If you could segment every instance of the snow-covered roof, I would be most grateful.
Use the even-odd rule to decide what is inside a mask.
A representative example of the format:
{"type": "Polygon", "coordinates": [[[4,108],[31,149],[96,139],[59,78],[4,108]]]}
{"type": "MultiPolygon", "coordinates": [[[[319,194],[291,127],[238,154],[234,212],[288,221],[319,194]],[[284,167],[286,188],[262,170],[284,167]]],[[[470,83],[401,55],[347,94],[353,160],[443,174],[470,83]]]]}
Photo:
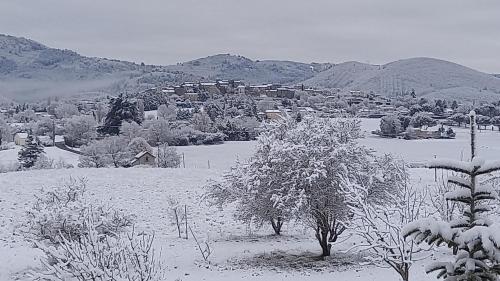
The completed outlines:
{"type": "Polygon", "coordinates": [[[279,110],[267,110],[264,112],[269,113],[281,113],[281,111],[279,110]]]}
{"type": "Polygon", "coordinates": [[[144,151],[139,153],[133,158],[137,159],[141,159],[140,158],[147,154],[151,155],[152,157],[156,157],[155,156],[151,154],[151,153],[147,151],[144,151]]]}
{"type": "Polygon", "coordinates": [[[28,133],[16,133],[15,135],[20,138],[27,138],[28,137],[28,133]]]}

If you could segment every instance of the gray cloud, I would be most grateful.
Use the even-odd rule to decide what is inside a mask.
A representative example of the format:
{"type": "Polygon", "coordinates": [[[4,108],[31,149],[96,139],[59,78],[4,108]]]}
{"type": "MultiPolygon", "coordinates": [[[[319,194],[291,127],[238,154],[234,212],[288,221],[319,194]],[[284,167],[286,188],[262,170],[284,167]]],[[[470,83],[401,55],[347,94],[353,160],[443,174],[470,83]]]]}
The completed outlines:
{"type": "Polygon", "coordinates": [[[351,60],[375,63],[384,63],[402,58],[428,56],[454,61],[487,72],[500,73],[500,0],[426,0],[412,1],[390,0],[308,0],[197,0],[72,0],[0,1],[0,32],[34,39],[52,47],[72,49],[84,55],[123,59],[154,64],[170,64],[219,53],[239,54],[256,59],[284,59],[308,62],[317,61],[339,62],[351,60]]]}

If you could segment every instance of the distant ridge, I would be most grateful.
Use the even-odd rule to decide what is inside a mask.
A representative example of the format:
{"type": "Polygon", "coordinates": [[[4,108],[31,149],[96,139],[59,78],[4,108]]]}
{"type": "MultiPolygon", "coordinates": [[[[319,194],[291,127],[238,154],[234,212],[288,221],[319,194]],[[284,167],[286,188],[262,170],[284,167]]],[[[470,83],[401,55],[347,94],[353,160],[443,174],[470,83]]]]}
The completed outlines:
{"type": "Polygon", "coordinates": [[[273,60],[252,60],[238,55],[220,54],[169,66],[141,65],[131,62],[82,56],[73,51],[51,48],[29,39],[5,35],[0,35],[0,96],[4,100],[12,99],[21,101],[25,100],[40,99],[48,96],[93,93],[112,94],[137,91],[161,84],[172,84],[190,81],[207,81],[219,79],[230,79],[241,80],[253,84],[265,83],[298,84],[323,88],[337,88],[347,90],[360,90],[385,95],[394,95],[414,90],[418,96],[498,100],[500,96],[500,75],[486,74],[458,64],[433,58],[413,58],[400,60],[383,65],[371,65],[353,61],[338,64],[326,63],[307,63],[273,60]]]}

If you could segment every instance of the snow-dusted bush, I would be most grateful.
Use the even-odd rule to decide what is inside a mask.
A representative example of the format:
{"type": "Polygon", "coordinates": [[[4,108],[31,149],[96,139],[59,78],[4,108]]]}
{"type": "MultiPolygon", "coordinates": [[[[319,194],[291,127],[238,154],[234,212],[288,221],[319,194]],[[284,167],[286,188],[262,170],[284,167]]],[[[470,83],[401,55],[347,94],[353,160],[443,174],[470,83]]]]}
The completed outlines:
{"type": "Polygon", "coordinates": [[[82,234],[78,240],[70,240],[62,236],[59,244],[55,246],[47,246],[37,242],[38,247],[44,251],[47,257],[42,263],[42,268],[32,272],[33,277],[45,280],[78,281],[96,280],[105,281],[158,281],[165,280],[164,271],[158,259],[159,255],[153,249],[154,234],[138,233],[133,229],[126,233],[107,235],[100,232],[100,222],[90,213],[85,213],[82,222],[82,234]]]}
{"type": "Polygon", "coordinates": [[[426,198],[426,194],[418,191],[408,184],[409,178],[403,163],[395,161],[387,156],[379,160],[380,169],[374,179],[368,186],[354,185],[348,183],[344,185],[345,196],[353,217],[345,224],[351,231],[363,240],[360,244],[355,245],[352,249],[369,253],[365,257],[368,262],[383,267],[392,268],[399,274],[403,281],[408,281],[412,264],[416,261],[425,258],[423,251],[415,242],[405,239],[402,235],[402,229],[406,224],[424,216],[424,205],[426,198]],[[378,188],[378,184],[389,184],[390,187],[378,188]],[[374,188],[376,192],[372,192],[374,188]]]}
{"type": "Polygon", "coordinates": [[[55,159],[50,158],[43,154],[37,159],[37,160],[32,168],[33,169],[66,169],[73,168],[73,165],[67,163],[64,159],[60,158],[60,159],[56,161],[55,159]]]}
{"type": "Polygon", "coordinates": [[[9,172],[18,171],[20,168],[20,166],[18,162],[8,162],[6,163],[0,163],[0,173],[5,173],[9,172]]]}
{"type": "Polygon", "coordinates": [[[105,167],[112,164],[116,167],[126,166],[131,158],[131,154],[126,139],[120,136],[110,136],[98,141],[94,141],[83,147],[80,149],[81,154],[79,158],[79,167],[93,167],[98,168],[105,167]]]}
{"type": "Polygon", "coordinates": [[[61,236],[68,240],[72,240],[79,239],[85,232],[83,223],[86,215],[90,213],[98,224],[97,229],[99,233],[116,233],[121,231],[126,227],[131,225],[132,217],[102,205],[91,205],[86,195],[86,182],[84,179],[76,180],[71,179],[68,183],[46,190],[42,190],[33,205],[27,212],[26,234],[38,240],[48,240],[53,243],[61,243],[61,236]]]}
{"type": "Polygon", "coordinates": [[[170,147],[166,145],[163,145],[158,148],[157,161],[158,167],[165,168],[177,168],[180,166],[181,160],[181,156],[174,147],[170,147]]]}
{"type": "Polygon", "coordinates": [[[453,184],[457,187],[446,194],[446,200],[456,202],[464,207],[462,213],[450,221],[445,221],[429,217],[412,222],[406,225],[403,231],[403,236],[413,238],[416,243],[426,242],[430,245],[440,246],[445,245],[452,249],[453,261],[437,262],[429,264],[426,269],[427,273],[438,271],[438,277],[447,280],[497,280],[500,273],[500,223],[498,215],[494,210],[494,206],[498,203],[498,192],[490,185],[482,185],[479,181],[479,176],[500,170],[500,161],[486,162],[478,158],[476,154],[476,129],[475,114],[472,110],[470,114],[471,134],[471,161],[435,160],[430,163],[428,167],[448,170],[460,173],[463,177],[448,177],[448,182],[453,184]]]}
{"type": "Polygon", "coordinates": [[[78,166],[80,167],[95,168],[99,168],[106,167],[110,162],[109,156],[105,154],[104,147],[100,141],[94,141],[83,147],[82,146],[80,151],[81,153],[78,166]]]}

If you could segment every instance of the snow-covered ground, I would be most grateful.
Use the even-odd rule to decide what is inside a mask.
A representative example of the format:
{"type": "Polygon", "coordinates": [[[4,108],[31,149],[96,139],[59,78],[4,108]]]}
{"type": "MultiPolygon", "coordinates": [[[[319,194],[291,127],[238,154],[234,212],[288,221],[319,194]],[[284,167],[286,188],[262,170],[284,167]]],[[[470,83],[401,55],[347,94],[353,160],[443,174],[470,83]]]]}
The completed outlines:
{"type": "MultiPolygon", "coordinates": [[[[77,167],[78,163],[79,155],[71,152],[60,149],[56,147],[45,147],[44,150],[47,157],[52,159],[56,161],[63,160],[67,163],[77,167]]],[[[0,165],[9,165],[18,162],[18,153],[21,147],[16,145],[13,149],[4,150],[0,151],[0,165]]]]}
{"type": "MultiPolygon", "coordinates": [[[[72,178],[84,178],[88,180],[87,188],[91,198],[137,216],[135,221],[138,228],[156,232],[156,246],[162,250],[162,256],[168,271],[167,280],[310,280],[399,280],[393,270],[359,265],[360,259],[357,255],[341,253],[343,249],[350,247],[354,239],[335,247],[333,257],[323,262],[314,261],[314,256],[318,254],[319,248],[309,229],[295,225],[286,225],[283,237],[268,236],[272,231],[267,227],[257,230],[234,220],[231,215],[233,210],[229,208],[223,211],[208,207],[202,199],[207,181],[216,179],[238,159],[243,160],[251,154],[256,142],[229,142],[222,145],[178,147],[179,152],[184,154],[186,168],[174,169],[132,168],[41,170],[0,174],[0,281],[25,278],[19,273],[37,265],[41,253],[24,240],[19,227],[22,223],[26,209],[31,205],[40,188],[58,185],[72,178]],[[193,239],[179,239],[170,217],[172,212],[168,203],[170,198],[176,198],[188,207],[190,221],[199,239],[208,240],[213,250],[210,266],[204,263],[193,239]]],[[[380,153],[393,153],[410,162],[419,162],[430,159],[435,155],[439,157],[461,159],[462,151],[467,152],[467,129],[458,129],[456,140],[418,140],[414,141],[378,138],[367,133],[361,142],[380,153]]],[[[500,132],[484,131],[479,133],[479,154],[487,159],[500,159],[500,148],[497,144],[500,140],[500,132]]],[[[426,169],[411,169],[412,181],[423,188],[434,182],[434,172],[426,169]]],[[[45,148],[49,157],[57,159],[61,157],[75,166],[79,156],[56,148],[45,148]]],[[[425,261],[414,264],[412,280],[434,280],[434,276],[427,276],[423,271],[425,261]]],[[[16,161],[17,150],[0,151],[0,161],[16,161]]],[[[378,119],[363,120],[363,129],[368,132],[378,127],[378,119]]]]}

